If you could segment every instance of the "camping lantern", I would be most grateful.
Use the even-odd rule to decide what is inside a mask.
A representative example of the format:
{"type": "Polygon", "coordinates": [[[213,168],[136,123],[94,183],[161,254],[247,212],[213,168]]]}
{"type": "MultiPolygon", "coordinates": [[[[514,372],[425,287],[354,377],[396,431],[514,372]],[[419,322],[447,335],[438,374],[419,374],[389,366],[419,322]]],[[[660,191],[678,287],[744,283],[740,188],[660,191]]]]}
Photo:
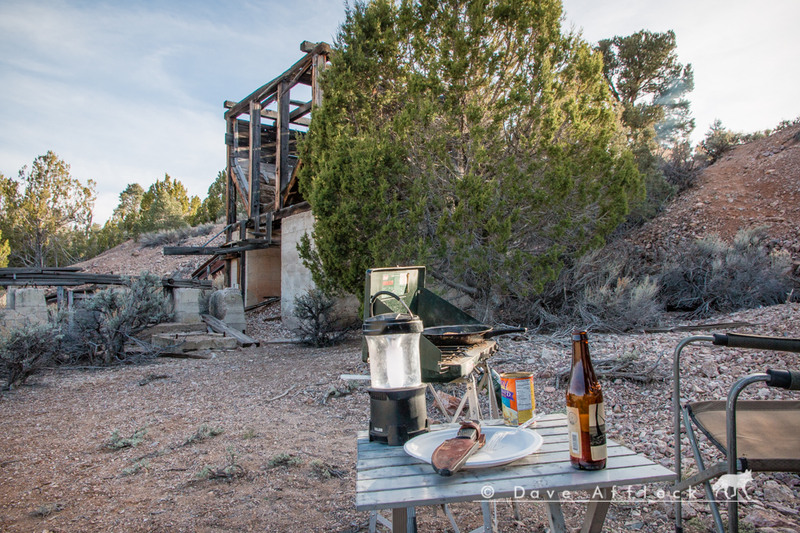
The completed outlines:
{"type": "Polygon", "coordinates": [[[422,322],[396,294],[386,291],[379,291],[370,298],[370,317],[365,319],[362,330],[369,352],[371,386],[368,390],[370,397],[370,440],[384,442],[392,446],[401,445],[414,436],[429,431],[425,398],[425,386],[421,382],[419,342],[423,326],[422,322]],[[375,300],[382,295],[389,295],[401,302],[408,313],[387,313],[373,316],[375,300]]]}

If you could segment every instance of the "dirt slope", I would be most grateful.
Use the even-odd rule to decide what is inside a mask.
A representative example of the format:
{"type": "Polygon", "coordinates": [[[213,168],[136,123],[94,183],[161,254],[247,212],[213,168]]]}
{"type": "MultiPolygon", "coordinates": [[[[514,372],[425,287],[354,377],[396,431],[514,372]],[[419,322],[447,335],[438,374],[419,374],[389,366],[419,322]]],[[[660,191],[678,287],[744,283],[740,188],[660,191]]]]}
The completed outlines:
{"type": "MultiPolygon", "coordinates": [[[[101,274],[136,275],[144,271],[148,271],[163,277],[188,278],[193,270],[210,257],[205,255],[185,256],[164,256],[163,251],[163,246],[146,246],[141,242],[129,240],[120,245],[104,252],[94,258],[74,265],[83,269],[88,272],[101,274]]],[[[170,243],[169,246],[202,246],[208,244],[210,239],[219,233],[225,225],[220,224],[213,227],[208,234],[192,237],[179,242],[170,243]]],[[[218,245],[224,243],[224,235],[215,237],[213,243],[218,245]]]]}
{"type": "Polygon", "coordinates": [[[796,263],[800,258],[800,153],[800,125],[780,131],[769,137],[737,147],[703,172],[695,186],[675,199],[663,213],[631,236],[630,240],[645,247],[654,258],[664,257],[678,243],[714,234],[730,241],[740,229],[765,226],[775,248],[784,250],[791,254],[796,263]]]}

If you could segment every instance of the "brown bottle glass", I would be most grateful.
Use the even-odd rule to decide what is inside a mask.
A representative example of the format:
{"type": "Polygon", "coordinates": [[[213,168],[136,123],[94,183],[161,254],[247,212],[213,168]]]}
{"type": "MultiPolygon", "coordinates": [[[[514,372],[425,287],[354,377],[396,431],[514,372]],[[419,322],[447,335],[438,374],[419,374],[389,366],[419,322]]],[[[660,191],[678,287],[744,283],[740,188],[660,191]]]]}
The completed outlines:
{"type": "Polygon", "coordinates": [[[587,332],[583,331],[574,331],[572,336],[573,346],[572,368],[566,398],[570,459],[572,466],[579,469],[594,470],[605,468],[607,459],[605,417],[602,391],[590,361],[587,332]]]}

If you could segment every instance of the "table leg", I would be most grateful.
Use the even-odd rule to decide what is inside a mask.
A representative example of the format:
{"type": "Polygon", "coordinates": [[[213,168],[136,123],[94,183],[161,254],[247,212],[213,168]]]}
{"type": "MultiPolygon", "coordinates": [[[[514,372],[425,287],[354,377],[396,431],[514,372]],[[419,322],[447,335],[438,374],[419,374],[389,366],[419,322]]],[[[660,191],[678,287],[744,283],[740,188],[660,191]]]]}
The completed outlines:
{"type": "Polygon", "coordinates": [[[548,507],[548,519],[550,527],[550,531],[553,533],[566,533],[566,526],[560,503],[559,501],[551,501],[547,503],[548,507]]]}
{"type": "Polygon", "coordinates": [[[585,518],[581,533],[600,533],[602,529],[604,522],[610,503],[612,492],[612,488],[598,488],[593,494],[590,503],[588,504],[585,518]]]}
{"type": "Polygon", "coordinates": [[[415,507],[401,508],[394,508],[392,511],[392,533],[417,533],[417,528],[415,511],[415,507]]]}
{"type": "Polygon", "coordinates": [[[483,533],[497,533],[496,505],[496,502],[492,501],[483,501],[481,503],[484,526],[483,524],[483,533]]]}

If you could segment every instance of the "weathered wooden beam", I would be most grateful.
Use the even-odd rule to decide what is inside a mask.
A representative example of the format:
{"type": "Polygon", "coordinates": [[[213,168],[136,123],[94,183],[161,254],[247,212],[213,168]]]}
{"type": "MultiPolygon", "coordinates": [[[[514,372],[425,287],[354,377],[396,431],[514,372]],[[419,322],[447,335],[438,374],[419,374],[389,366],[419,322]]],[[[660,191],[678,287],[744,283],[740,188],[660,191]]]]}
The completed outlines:
{"type": "Polygon", "coordinates": [[[240,346],[244,347],[253,346],[260,346],[260,342],[252,338],[241,332],[230,327],[222,321],[216,318],[206,314],[202,314],[201,318],[214,332],[223,334],[230,337],[234,338],[240,346]]]}
{"type": "Polygon", "coordinates": [[[309,101],[302,104],[303,105],[298,105],[295,109],[290,112],[289,118],[290,122],[294,123],[298,123],[298,120],[310,112],[312,108],[312,101],[309,101]]]}
{"type": "Polygon", "coordinates": [[[163,255],[212,255],[233,254],[251,250],[261,249],[269,247],[272,243],[264,241],[262,242],[254,242],[242,245],[207,247],[176,246],[172,247],[163,247],[163,255]]]}
{"type": "Polygon", "coordinates": [[[261,123],[260,118],[261,104],[258,102],[250,102],[250,111],[251,123],[250,121],[249,168],[250,204],[250,217],[257,221],[260,214],[260,173],[261,151],[261,123]]]}
{"type": "Polygon", "coordinates": [[[291,85],[285,81],[281,81],[278,85],[278,118],[276,124],[277,129],[276,148],[276,170],[275,199],[274,210],[278,210],[282,207],[281,203],[282,201],[281,192],[284,186],[288,183],[289,177],[289,105],[290,95],[289,93],[291,85]]]}
{"type": "Polygon", "coordinates": [[[236,155],[239,150],[239,134],[240,122],[236,120],[225,120],[229,124],[228,128],[233,140],[233,145],[229,147],[228,156],[228,168],[230,183],[235,187],[229,188],[227,216],[228,218],[227,223],[230,224],[236,221],[236,192],[243,202],[245,209],[249,211],[249,193],[247,185],[247,179],[236,160],[236,155]],[[230,191],[234,191],[232,195],[230,191]]]}
{"type": "MultiPolygon", "coordinates": [[[[292,119],[290,115],[289,121],[294,124],[302,126],[310,126],[310,120],[304,118],[300,115],[293,119],[292,119]]],[[[274,120],[277,120],[279,114],[275,111],[269,110],[265,110],[262,114],[263,117],[274,120]]]]}
{"type": "Polygon", "coordinates": [[[312,55],[312,76],[311,85],[312,95],[311,102],[314,107],[320,106],[322,104],[323,94],[320,83],[320,77],[327,64],[327,54],[320,53],[312,55]]]}
{"type": "Polygon", "coordinates": [[[263,103],[266,98],[276,91],[279,83],[289,80],[295,80],[289,84],[293,86],[311,64],[312,54],[321,54],[330,52],[330,46],[326,43],[319,43],[313,48],[311,53],[307,53],[304,57],[299,60],[283,73],[277,77],[254,91],[231,108],[225,114],[226,118],[237,116],[249,110],[249,102],[254,101],[258,101],[263,103]]]}
{"type": "Polygon", "coordinates": [[[279,220],[300,212],[309,210],[311,208],[309,203],[306,200],[297,204],[287,207],[281,209],[273,212],[273,220],[279,220]]]}
{"type": "Polygon", "coordinates": [[[306,40],[305,40],[301,42],[300,46],[300,50],[303,52],[307,53],[311,53],[319,43],[314,42],[306,40]]]}

